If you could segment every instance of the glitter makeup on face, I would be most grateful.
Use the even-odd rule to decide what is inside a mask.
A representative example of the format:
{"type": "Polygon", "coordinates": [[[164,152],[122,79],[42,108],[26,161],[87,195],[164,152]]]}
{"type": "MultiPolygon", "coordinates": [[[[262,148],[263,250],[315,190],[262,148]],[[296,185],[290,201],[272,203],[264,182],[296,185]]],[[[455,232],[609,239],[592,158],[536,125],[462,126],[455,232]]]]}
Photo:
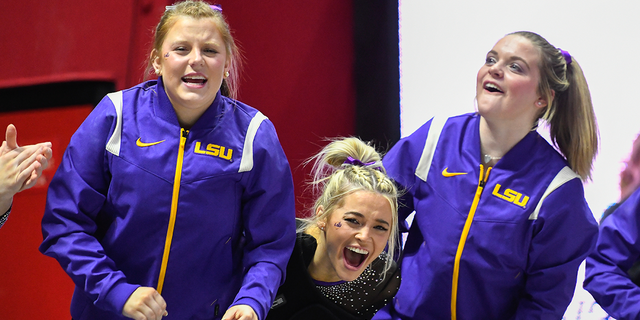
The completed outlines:
{"type": "Polygon", "coordinates": [[[165,58],[169,57],[169,52],[167,52],[164,56],[165,58]]]}
{"type": "Polygon", "coordinates": [[[342,226],[341,222],[336,222],[338,223],[334,223],[334,226],[340,228],[342,226]]]}

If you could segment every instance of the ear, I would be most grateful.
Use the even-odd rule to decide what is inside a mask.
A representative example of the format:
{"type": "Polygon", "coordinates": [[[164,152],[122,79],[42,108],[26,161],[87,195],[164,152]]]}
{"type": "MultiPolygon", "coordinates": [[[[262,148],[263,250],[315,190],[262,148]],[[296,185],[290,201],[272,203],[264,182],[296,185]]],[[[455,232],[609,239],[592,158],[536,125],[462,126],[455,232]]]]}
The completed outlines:
{"type": "MultiPolygon", "coordinates": [[[[547,107],[549,103],[548,102],[544,97],[539,97],[539,99],[535,102],[536,107],[543,108],[547,107]]],[[[551,101],[553,101],[555,98],[555,92],[554,90],[550,90],[551,97],[551,101]]]]}
{"type": "Polygon", "coordinates": [[[161,75],[162,71],[162,67],[160,63],[160,56],[156,49],[153,49],[151,53],[150,54],[150,59],[151,61],[156,74],[157,75],[161,75]]]}
{"type": "MultiPolygon", "coordinates": [[[[316,223],[318,228],[323,231],[326,226],[326,218],[321,218],[323,219],[318,219],[316,223]]],[[[316,210],[316,217],[320,218],[324,213],[324,209],[322,205],[320,205],[316,210]]]]}
{"type": "MultiPolygon", "coordinates": [[[[230,58],[227,58],[225,62],[224,70],[223,71],[223,75],[224,75],[228,72],[230,72],[231,60],[230,58]]],[[[223,76],[223,78],[227,78],[227,76],[223,76]]]]}

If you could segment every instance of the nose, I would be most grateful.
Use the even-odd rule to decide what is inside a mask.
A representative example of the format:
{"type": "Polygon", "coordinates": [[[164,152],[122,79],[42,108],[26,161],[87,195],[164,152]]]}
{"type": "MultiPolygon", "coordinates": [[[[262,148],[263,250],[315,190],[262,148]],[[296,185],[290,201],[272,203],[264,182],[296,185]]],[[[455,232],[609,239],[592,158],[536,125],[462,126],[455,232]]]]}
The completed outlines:
{"type": "Polygon", "coordinates": [[[370,232],[369,228],[361,228],[355,236],[357,240],[364,242],[368,241],[370,238],[370,232]]]}
{"type": "Polygon", "coordinates": [[[497,78],[501,78],[503,73],[502,68],[497,64],[492,64],[489,69],[489,73],[493,76],[497,78]]]}
{"type": "Polygon", "coordinates": [[[196,49],[193,49],[191,53],[190,60],[189,64],[192,66],[202,64],[204,63],[203,57],[200,51],[196,49]]]}

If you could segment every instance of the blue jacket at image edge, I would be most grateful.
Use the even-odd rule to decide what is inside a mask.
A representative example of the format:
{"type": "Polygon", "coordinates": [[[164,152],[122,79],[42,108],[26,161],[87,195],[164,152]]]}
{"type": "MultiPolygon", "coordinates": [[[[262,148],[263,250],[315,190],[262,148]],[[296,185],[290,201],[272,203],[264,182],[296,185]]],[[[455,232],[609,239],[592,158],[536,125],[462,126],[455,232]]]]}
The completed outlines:
{"type": "Polygon", "coordinates": [[[400,222],[416,210],[404,249],[401,270],[404,279],[394,300],[377,314],[373,319],[451,319],[454,307],[458,319],[561,319],[574,293],[579,265],[596,244],[597,224],[584,197],[582,181],[569,169],[564,158],[535,131],[531,131],[497,162],[488,174],[486,181],[481,181],[479,122],[479,114],[467,114],[445,119],[426,178],[418,166],[433,119],[395,145],[383,160],[386,170],[407,192],[400,208],[400,222]],[[545,197],[540,207],[536,209],[549,185],[562,175],[571,177],[545,197]]]}
{"type": "Polygon", "coordinates": [[[260,319],[264,319],[278,288],[284,282],[286,266],[295,242],[295,216],[293,186],[290,168],[271,122],[254,108],[218,94],[214,101],[189,131],[183,131],[160,80],[152,80],[121,92],[122,107],[119,112],[112,99],[118,99],[120,92],[102,100],[73,135],[49,188],[42,226],[44,239],[39,251],[56,259],[76,284],[71,306],[71,315],[75,320],[123,319],[122,309],[130,294],[140,286],[157,287],[162,278],[161,294],[167,303],[168,319],[220,319],[230,305],[245,304],[251,306],[260,319]],[[169,242],[170,250],[164,251],[169,242]]]}
{"type": "Polygon", "coordinates": [[[627,272],[640,257],[640,188],[631,195],[610,215],[602,222],[596,248],[586,260],[584,288],[591,293],[598,304],[611,316],[618,319],[638,319],[640,315],[640,287],[633,283],[627,272]]]}

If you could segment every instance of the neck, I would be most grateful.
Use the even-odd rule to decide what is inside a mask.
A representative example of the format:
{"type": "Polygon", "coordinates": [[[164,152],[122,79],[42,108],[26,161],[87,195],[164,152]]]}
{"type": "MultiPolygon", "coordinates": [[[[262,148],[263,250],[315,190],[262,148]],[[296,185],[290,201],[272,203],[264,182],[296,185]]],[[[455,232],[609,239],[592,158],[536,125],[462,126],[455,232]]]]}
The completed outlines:
{"type": "Polygon", "coordinates": [[[190,130],[192,126],[193,126],[206,110],[206,108],[203,110],[182,110],[174,107],[180,126],[185,129],[190,130]]]}
{"type": "Polygon", "coordinates": [[[502,157],[531,131],[530,127],[522,126],[509,126],[508,124],[500,123],[493,123],[489,122],[483,117],[481,116],[479,134],[480,134],[481,154],[481,160],[484,163],[485,154],[493,158],[487,164],[491,166],[497,162],[498,158],[502,157]]]}
{"type": "MultiPolygon", "coordinates": [[[[340,279],[332,268],[327,254],[326,246],[324,240],[324,234],[321,232],[314,232],[311,229],[308,233],[315,237],[317,243],[317,247],[313,259],[308,267],[308,270],[310,277],[317,281],[328,282],[335,282],[343,280],[340,279]]],[[[319,229],[316,231],[320,231],[319,229]]]]}

